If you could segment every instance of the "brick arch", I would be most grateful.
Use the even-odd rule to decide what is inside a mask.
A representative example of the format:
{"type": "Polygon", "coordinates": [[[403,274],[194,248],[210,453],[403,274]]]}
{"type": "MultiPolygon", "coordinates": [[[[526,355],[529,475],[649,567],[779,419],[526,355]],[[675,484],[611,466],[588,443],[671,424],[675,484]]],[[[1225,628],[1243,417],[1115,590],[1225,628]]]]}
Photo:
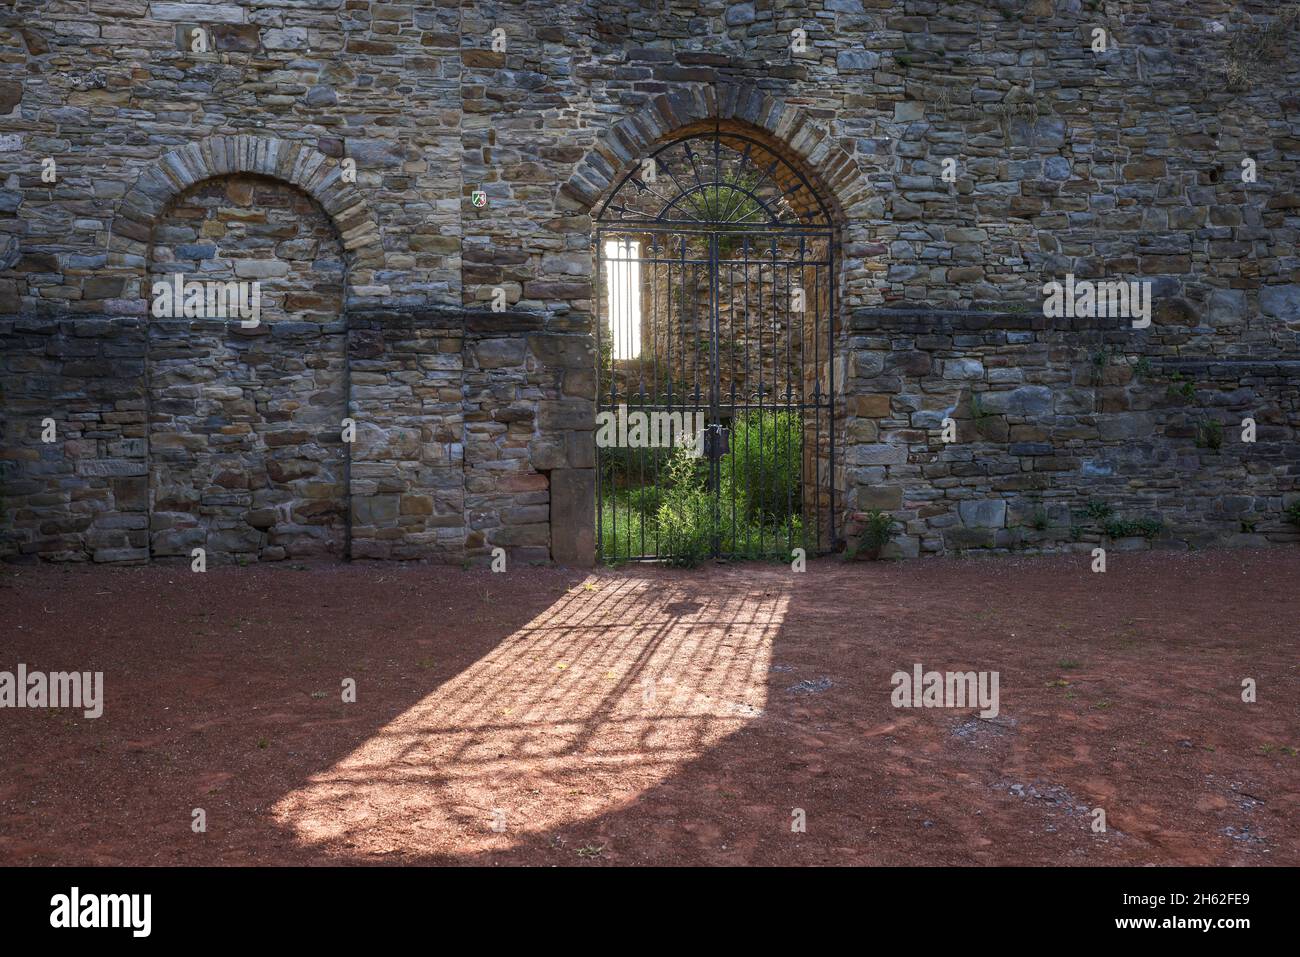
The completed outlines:
{"type": "Polygon", "coordinates": [[[627,170],[667,138],[712,130],[715,125],[760,134],[769,150],[810,176],[811,182],[840,225],[868,217],[865,208],[869,195],[866,177],[850,154],[835,144],[831,136],[801,111],[751,85],[719,84],[713,87],[702,86],[686,91],[658,95],[604,133],[559,192],[561,197],[585,211],[594,210],[627,170]]]}
{"type": "Polygon", "coordinates": [[[130,257],[145,258],[155,222],[171,201],[192,186],[212,178],[237,174],[255,174],[277,179],[298,188],[317,201],[334,224],[352,266],[372,269],[382,267],[384,259],[379,229],[359,189],[341,179],[341,164],[303,143],[276,138],[241,134],[211,137],[168,152],[143,171],[121,201],[112,226],[110,248],[119,266],[131,263],[130,257]]]}

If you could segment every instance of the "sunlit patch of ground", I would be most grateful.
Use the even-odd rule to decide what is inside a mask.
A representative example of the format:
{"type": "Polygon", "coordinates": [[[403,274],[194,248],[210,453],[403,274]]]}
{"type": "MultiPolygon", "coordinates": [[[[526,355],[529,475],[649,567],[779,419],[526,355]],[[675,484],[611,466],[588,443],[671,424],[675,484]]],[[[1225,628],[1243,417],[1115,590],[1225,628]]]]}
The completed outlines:
{"type": "Polygon", "coordinates": [[[502,847],[519,835],[563,826],[613,810],[672,775],[763,712],[773,645],[789,604],[788,585],[700,596],[700,589],[655,581],[594,577],[575,588],[470,666],[381,728],[352,753],[276,802],[274,816],[304,841],[347,852],[406,854],[451,846],[466,854],[502,847]]]}

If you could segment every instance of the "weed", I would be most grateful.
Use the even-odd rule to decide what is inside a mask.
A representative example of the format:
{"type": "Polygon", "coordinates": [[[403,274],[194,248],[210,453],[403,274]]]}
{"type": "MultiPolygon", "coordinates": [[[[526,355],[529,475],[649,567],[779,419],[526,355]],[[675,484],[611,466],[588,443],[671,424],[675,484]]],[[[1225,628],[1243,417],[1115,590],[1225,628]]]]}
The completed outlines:
{"type": "Polygon", "coordinates": [[[891,539],[896,523],[891,515],[879,509],[873,509],[867,512],[862,533],[856,546],[846,552],[846,558],[852,560],[862,555],[871,560],[877,560],[882,549],[891,539]]]}
{"type": "Polygon", "coordinates": [[[1092,500],[1087,503],[1084,510],[1084,514],[1095,521],[1104,522],[1111,518],[1113,514],[1113,508],[1106,502],[1099,500],[1092,500]]]}
{"type": "Polygon", "coordinates": [[[1192,400],[1195,396],[1195,386],[1193,382],[1187,379],[1179,372],[1175,371],[1171,374],[1166,392],[1167,396],[1172,400],[1177,399],[1192,400]]]}
{"type": "Polygon", "coordinates": [[[717,489],[711,488],[707,460],[690,455],[686,449],[642,450],[662,454],[655,484],[620,489],[612,474],[604,480],[615,487],[602,499],[600,521],[601,558],[611,564],[638,554],[654,555],[676,566],[693,567],[712,554],[715,544],[737,556],[752,558],[786,557],[794,546],[807,546],[802,518],[803,500],[802,476],[803,424],[798,413],[766,410],[746,413],[733,421],[727,454],[720,460],[717,489]]]}
{"type": "Polygon", "coordinates": [[[1226,79],[1226,88],[1233,93],[1246,91],[1269,72],[1268,65],[1282,58],[1286,52],[1288,34],[1300,18],[1300,4],[1292,3],[1280,8],[1272,22],[1265,24],[1251,24],[1236,30],[1228,40],[1225,63],[1222,69],[1226,79]]]}
{"type": "Polygon", "coordinates": [[[1103,530],[1108,537],[1114,539],[1133,537],[1153,538],[1163,529],[1163,522],[1158,519],[1143,518],[1134,520],[1114,519],[1106,521],[1103,525],[1103,530]]]}
{"type": "Polygon", "coordinates": [[[1220,449],[1223,443],[1223,428],[1222,423],[1214,419],[1208,419],[1196,425],[1195,442],[1196,447],[1214,450],[1220,449]]]}

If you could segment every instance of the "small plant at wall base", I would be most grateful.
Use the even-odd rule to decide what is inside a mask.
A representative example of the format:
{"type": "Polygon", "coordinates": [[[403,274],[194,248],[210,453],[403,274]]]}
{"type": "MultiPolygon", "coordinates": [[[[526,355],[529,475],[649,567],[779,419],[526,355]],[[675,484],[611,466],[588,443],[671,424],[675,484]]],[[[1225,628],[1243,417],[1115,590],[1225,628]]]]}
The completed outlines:
{"type": "Polygon", "coordinates": [[[856,545],[850,546],[845,556],[847,560],[855,560],[863,558],[870,560],[878,560],[884,547],[891,539],[896,523],[891,515],[879,509],[872,509],[865,513],[863,528],[856,545]]]}
{"type": "MultiPolygon", "coordinates": [[[[1115,516],[1113,506],[1101,500],[1091,500],[1077,515],[1090,519],[1092,525],[1108,538],[1115,539],[1137,537],[1152,538],[1158,535],[1164,528],[1162,520],[1148,518],[1132,519],[1125,519],[1115,516]]],[[[1077,541],[1082,537],[1085,528],[1080,525],[1071,525],[1071,537],[1077,541]]]]}
{"type": "Polygon", "coordinates": [[[1300,527],[1300,500],[1297,500],[1288,507],[1284,512],[1285,520],[1299,527],[1300,527]]]}
{"type": "Polygon", "coordinates": [[[1135,537],[1154,538],[1163,528],[1163,522],[1157,519],[1150,519],[1144,518],[1135,520],[1111,519],[1103,524],[1103,530],[1107,537],[1114,539],[1135,537]]]}

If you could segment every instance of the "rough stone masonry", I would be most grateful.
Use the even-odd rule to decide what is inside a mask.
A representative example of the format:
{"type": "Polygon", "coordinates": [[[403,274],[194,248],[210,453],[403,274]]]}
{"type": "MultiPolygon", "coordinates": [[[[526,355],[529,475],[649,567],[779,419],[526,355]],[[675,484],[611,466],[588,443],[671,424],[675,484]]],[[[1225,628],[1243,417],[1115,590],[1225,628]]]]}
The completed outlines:
{"type": "Polygon", "coordinates": [[[217,560],[273,560],[314,555],[464,561],[504,548],[520,560],[592,561],[594,388],[592,211],[620,175],[663,140],[715,126],[746,131],[803,172],[838,218],[837,483],[845,535],[865,509],[884,508],[900,522],[890,552],[907,556],[972,549],[1138,547],[1300,541],[1300,189],[1300,21],[1295,3],[1200,0],[753,0],[478,0],[474,2],[9,0],[0,6],[0,555],[9,560],[141,562],[205,548],[217,560]],[[260,284],[266,308],[256,328],[197,316],[155,317],[148,307],[152,282],[173,276],[260,284]],[[1067,278],[1150,282],[1153,319],[1144,329],[1115,316],[1045,318],[1043,285],[1067,278]]]}

